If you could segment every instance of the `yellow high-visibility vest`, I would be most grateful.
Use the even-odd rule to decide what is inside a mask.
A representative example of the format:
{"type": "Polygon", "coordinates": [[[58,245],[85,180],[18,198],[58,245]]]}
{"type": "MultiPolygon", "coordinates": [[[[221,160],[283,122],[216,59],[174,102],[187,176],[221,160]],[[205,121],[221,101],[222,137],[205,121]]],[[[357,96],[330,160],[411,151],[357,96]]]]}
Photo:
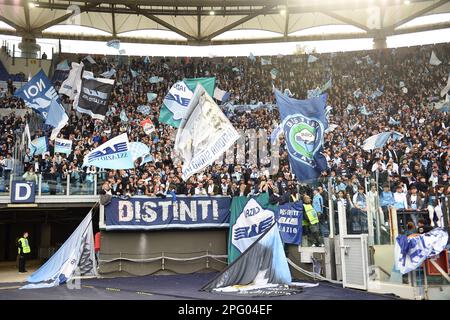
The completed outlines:
{"type": "Polygon", "coordinates": [[[30,253],[31,250],[27,239],[22,237],[22,238],[19,239],[19,243],[21,244],[21,248],[18,249],[18,253],[20,253],[20,250],[22,247],[23,253],[30,253]]]}
{"type": "Polygon", "coordinates": [[[304,204],[304,207],[306,215],[311,225],[313,225],[319,223],[319,219],[318,218],[317,213],[314,209],[311,204],[304,204]]]}

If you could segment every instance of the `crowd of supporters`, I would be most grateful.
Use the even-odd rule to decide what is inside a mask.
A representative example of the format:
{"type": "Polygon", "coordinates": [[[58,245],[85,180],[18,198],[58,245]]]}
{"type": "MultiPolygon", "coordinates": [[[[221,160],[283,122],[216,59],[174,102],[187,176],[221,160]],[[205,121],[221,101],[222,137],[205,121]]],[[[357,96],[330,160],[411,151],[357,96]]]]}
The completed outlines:
{"type": "MultiPolygon", "coordinates": [[[[432,104],[442,99],[439,92],[446,85],[450,69],[450,44],[427,46],[341,53],[315,54],[319,59],[311,64],[307,62],[307,55],[298,55],[271,57],[271,65],[262,65],[259,58],[152,58],[94,57],[97,62],[89,67],[96,75],[115,67],[115,86],[106,120],[100,121],[74,111],[67,97],[62,98],[69,116],[69,124],[61,130],[60,137],[74,141],[71,155],[55,154],[50,140],[50,152],[44,156],[31,156],[29,150],[23,153],[24,179],[36,180],[39,173],[44,179],[63,183],[69,174],[71,186],[94,188],[93,181],[96,173],[103,192],[126,196],[138,195],[165,196],[169,194],[200,195],[252,195],[268,190],[277,201],[287,201],[291,195],[298,193],[298,184],[290,171],[284,137],[280,136],[279,167],[278,173],[270,174],[269,164],[258,159],[256,165],[246,162],[239,164],[217,163],[185,182],[181,178],[181,163],[172,156],[176,128],[158,122],[159,112],[165,96],[172,85],[183,78],[216,77],[216,86],[230,93],[229,105],[259,105],[250,111],[227,110],[226,114],[237,129],[266,129],[267,143],[270,148],[270,134],[280,121],[278,111],[275,105],[273,88],[288,89],[294,98],[305,99],[308,90],[323,86],[330,78],[333,84],[328,90],[327,105],[332,107],[328,123],[337,125],[324,136],[324,153],[330,168],[322,174],[322,178],[331,177],[334,191],[354,206],[364,210],[366,199],[358,191],[365,190],[365,179],[377,180],[383,208],[392,204],[400,209],[415,209],[437,204],[443,196],[450,193],[448,178],[450,167],[448,154],[449,138],[449,113],[436,110],[432,104]],[[152,160],[142,166],[137,160],[134,170],[103,170],[82,167],[84,155],[107,140],[126,131],[130,141],[139,141],[149,146],[152,160]],[[405,136],[400,140],[390,142],[384,147],[367,153],[361,147],[365,139],[374,134],[394,129],[405,136]],[[150,118],[157,129],[148,136],[142,129],[140,121],[150,118]],[[443,62],[440,66],[429,65],[432,49],[443,62]],[[139,105],[149,105],[149,114],[143,114],[137,110],[139,105]],[[163,77],[163,82],[149,83],[149,77],[163,77]],[[157,93],[156,99],[148,103],[147,92],[157,93]],[[419,195],[420,203],[408,201],[415,192],[419,195]],[[121,110],[126,111],[127,121],[120,118],[121,110]],[[278,71],[275,80],[270,72],[274,67],[278,71]],[[392,192],[392,199],[386,201],[385,192],[392,192]],[[376,91],[383,94],[373,96],[376,91]],[[134,77],[131,70],[139,75],[134,77]]],[[[4,116],[0,124],[0,151],[1,177],[8,178],[13,166],[11,157],[16,133],[21,133],[27,119],[13,115],[4,116]]],[[[11,96],[11,92],[3,92],[0,102],[0,108],[23,108],[23,103],[11,96]]],[[[39,127],[32,137],[45,135],[39,127]]]]}

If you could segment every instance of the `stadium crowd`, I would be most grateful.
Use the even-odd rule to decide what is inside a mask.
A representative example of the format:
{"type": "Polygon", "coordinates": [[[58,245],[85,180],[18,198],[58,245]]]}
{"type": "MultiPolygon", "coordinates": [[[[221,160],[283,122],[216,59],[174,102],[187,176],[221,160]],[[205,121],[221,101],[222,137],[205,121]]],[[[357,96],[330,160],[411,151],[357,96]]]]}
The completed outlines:
{"type": "MultiPolygon", "coordinates": [[[[268,190],[276,201],[286,201],[298,192],[296,180],[290,172],[284,138],[280,137],[280,162],[278,174],[269,175],[268,165],[258,160],[257,165],[216,163],[203,173],[197,174],[184,183],[181,177],[181,163],[176,162],[172,152],[176,128],[158,122],[160,108],[169,89],[176,81],[188,78],[216,76],[216,87],[231,93],[227,105],[257,105],[252,111],[226,111],[236,129],[265,128],[270,146],[270,133],[279,123],[279,114],[275,104],[273,86],[281,90],[289,89],[293,97],[303,99],[307,98],[307,91],[321,86],[331,79],[327,103],[332,107],[328,123],[337,125],[325,134],[324,153],[330,168],[322,174],[322,178],[331,177],[336,194],[358,208],[365,210],[364,182],[366,178],[378,179],[381,207],[394,205],[399,209],[423,210],[429,205],[436,206],[450,191],[449,179],[450,163],[448,155],[449,137],[449,113],[433,109],[433,104],[441,99],[439,92],[446,84],[450,69],[450,43],[430,46],[314,55],[319,59],[311,64],[307,62],[307,55],[298,55],[271,57],[271,65],[262,65],[259,58],[181,58],[130,58],[124,62],[115,57],[94,57],[97,63],[89,66],[96,75],[106,71],[113,66],[117,72],[113,77],[116,81],[106,120],[100,121],[74,111],[67,97],[62,98],[69,115],[69,124],[61,130],[60,137],[73,141],[73,151],[69,156],[54,153],[50,141],[50,152],[43,157],[30,155],[29,149],[23,154],[24,179],[37,181],[37,174],[41,173],[44,180],[63,182],[70,174],[70,183],[77,187],[84,185],[94,189],[94,175],[98,172],[102,192],[125,196],[139,195],[164,196],[169,194],[202,195],[249,195],[268,190]],[[128,131],[129,140],[142,142],[150,147],[152,160],[142,166],[137,159],[135,170],[97,170],[93,168],[82,168],[83,158],[86,153],[111,138],[128,131]],[[368,152],[361,149],[364,140],[372,135],[387,130],[396,130],[405,136],[400,141],[391,141],[383,148],[368,152]],[[157,129],[148,136],[142,129],[140,121],[150,118],[157,129]],[[440,66],[429,65],[432,49],[443,62],[440,66]],[[151,102],[147,101],[147,92],[157,93],[157,97],[151,102]],[[149,83],[149,77],[163,77],[163,82],[149,83]],[[145,114],[137,110],[140,105],[150,106],[145,114]],[[274,67],[278,72],[274,80],[270,72],[274,67]],[[119,116],[123,109],[126,114],[126,122],[119,116]],[[138,76],[133,77],[131,70],[137,71],[138,76]],[[374,97],[373,92],[382,92],[374,97]]],[[[3,117],[0,127],[0,152],[1,176],[8,178],[13,166],[11,158],[16,131],[20,133],[28,119],[11,115],[3,117]]],[[[5,92],[0,100],[0,108],[23,108],[23,103],[5,92]]],[[[319,183],[306,192],[315,198],[317,193],[327,197],[326,186],[319,183]]],[[[33,136],[38,137],[44,134],[39,128],[33,136]]]]}

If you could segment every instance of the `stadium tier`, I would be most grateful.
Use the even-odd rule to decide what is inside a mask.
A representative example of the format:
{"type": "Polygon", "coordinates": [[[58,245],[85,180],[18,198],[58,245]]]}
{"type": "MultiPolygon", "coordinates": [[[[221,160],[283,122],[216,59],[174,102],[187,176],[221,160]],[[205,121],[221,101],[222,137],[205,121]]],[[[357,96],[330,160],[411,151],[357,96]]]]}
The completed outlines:
{"type": "MultiPolygon", "coordinates": [[[[28,278],[27,289],[63,284],[75,275],[76,270],[57,264],[70,256],[85,276],[166,273],[190,273],[208,270],[223,272],[202,287],[203,291],[265,296],[299,294],[309,286],[296,284],[292,278],[318,279],[379,293],[394,293],[405,298],[418,298],[416,273],[441,286],[448,285],[448,236],[450,184],[449,135],[450,43],[410,47],[334,53],[212,58],[111,56],[59,54],[47,75],[42,71],[30,76],[27,83],[9,77],[0,92],[0,205],[4,247],[0,260],[11,260],[16,254],[13,238],[16,229],[29,227],[42,238],[32,246],[33,257],[51,261],[28,278]],[[258,288],[259,280],[274,286],[258,288]],[[17,220],[22,224],[13,228],[7,225],[17,220]],[[67,218],[71,226],[57,226],[67,218]],[[68,249],[78,246],[78,256],[68,249]],[[251,286],[248,290],[238,288],[237,284],[251,286]],[[428,258],[440,255],[440,263],[428,258]],[[432,278],[431,269],[440,279],[432,278]],[[86,217],[86,207],[93,207],[86,217]]],[[[25,237],[19,239],[19,253],[30,248],[25,237]]],[[[440,296],[431,288],[428,298],[440,296]]],[[[6,72],[0,63],[2,75],[6,72]]]]}

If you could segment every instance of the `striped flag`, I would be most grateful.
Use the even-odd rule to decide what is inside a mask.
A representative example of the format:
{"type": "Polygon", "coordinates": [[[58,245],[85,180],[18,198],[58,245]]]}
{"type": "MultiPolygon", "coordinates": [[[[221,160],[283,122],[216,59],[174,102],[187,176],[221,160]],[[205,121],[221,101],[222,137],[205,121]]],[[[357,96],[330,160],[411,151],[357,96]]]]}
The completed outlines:
{"type": "Polygon", "coordinates": [[[403,138],[403,135],[398,132],[394,131],[395,132],[384,132],[377,134],[374,135],[366,139],[362,147],[363,150],[368,151],[379,148],[381,148],[391,139],[395,141],[403,138]]]}

